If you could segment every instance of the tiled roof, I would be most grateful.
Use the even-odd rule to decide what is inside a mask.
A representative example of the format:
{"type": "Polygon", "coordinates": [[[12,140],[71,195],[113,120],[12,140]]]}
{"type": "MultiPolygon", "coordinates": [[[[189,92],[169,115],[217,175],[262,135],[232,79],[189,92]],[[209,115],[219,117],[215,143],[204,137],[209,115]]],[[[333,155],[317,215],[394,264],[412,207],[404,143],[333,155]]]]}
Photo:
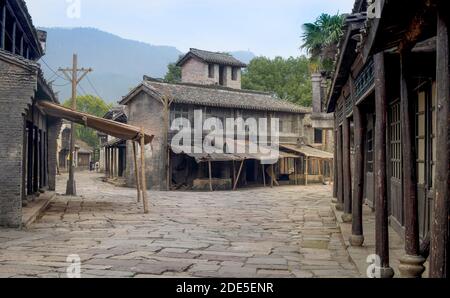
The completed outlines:
{"type": "Polygon", "coordinates": [[[249,90],[241,90],[211,86],[198,85],[181,83],[177,84],[171,84],[154,81],[145,80],[120,102],[120,104],[125,104],[133,99],[134,95],[141,90],[149,93],[155,97],[170,96],[175,103],[196,105],[214,107],[230,108],[265,111],[272,111],[296,113],[302,113],[304,114],[312,112],[310,108],[305,108],[284,100],[279,99],[268,93],[248,91],[249,90]]]}
{"type": "Polygon", "coordinates": [[[177,66],[182,66],[190,57],[195,57],[207,63],[211,63],[230,66],[241,67],[246,67],[246,64],[238,60],[231,55],[226,53],[213,52],[207,51],[191,48],[190,51],[177,62],[177,66]]]}

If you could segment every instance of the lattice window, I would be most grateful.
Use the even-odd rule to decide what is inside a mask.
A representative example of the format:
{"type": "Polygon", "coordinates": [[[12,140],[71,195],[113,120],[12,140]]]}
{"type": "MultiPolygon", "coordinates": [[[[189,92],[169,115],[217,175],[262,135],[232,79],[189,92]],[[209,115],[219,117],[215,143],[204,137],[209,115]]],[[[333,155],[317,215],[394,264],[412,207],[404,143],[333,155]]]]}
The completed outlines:
{"type": "Polygon", "coordinates": [[[416,109],[416,134],[417,156],[417,172],[418,184],[423,185],[426,183],[425,177],[426,173],[426,109],[426,94],[424,91],[418,93],[416,109]]]}
{"type": "Polygon", "coordinates": [[[354,87],[355,89],[355,99],[359,99],[374,83],[374,63],[373,59],[372,59],[367,62],[367,63],[362,70],[358,75],[355,81],[354,87]]]}
{"type": "Polygon", "coordinates": [[[391,173],[391,177],[396,179],[401,180],[402,174],[402,157],[401,134],[401,117],[400,119],[401,111],[400,104],[401,103],[397,102],[391,105],[390,112],[390,153],[391,173]]]}

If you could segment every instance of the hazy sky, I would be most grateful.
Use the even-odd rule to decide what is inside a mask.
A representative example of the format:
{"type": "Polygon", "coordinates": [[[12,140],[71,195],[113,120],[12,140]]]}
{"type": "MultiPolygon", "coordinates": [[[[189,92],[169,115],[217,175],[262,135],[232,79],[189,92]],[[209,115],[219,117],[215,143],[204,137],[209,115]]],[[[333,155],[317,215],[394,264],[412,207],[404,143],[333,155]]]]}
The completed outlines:
{"type": "Polygon", "coordinates": [[[340,12],[350,12],[353,6],[354,0],[126,0],[26,0],[35,25],[39,27],[94,27],[123,37],[156,45],[168,45],[177,47],[180,51],[186,51],[191,47],[217,51],[249,50],[258,55],[273,56],[297,56],[302,53],[299,49],[301,43],[301,25],[306,22],[311,22],[322,12],[333,14],[340,12]],[[79,18],[77,11],[77,2],[81,3],[79,18]]]}

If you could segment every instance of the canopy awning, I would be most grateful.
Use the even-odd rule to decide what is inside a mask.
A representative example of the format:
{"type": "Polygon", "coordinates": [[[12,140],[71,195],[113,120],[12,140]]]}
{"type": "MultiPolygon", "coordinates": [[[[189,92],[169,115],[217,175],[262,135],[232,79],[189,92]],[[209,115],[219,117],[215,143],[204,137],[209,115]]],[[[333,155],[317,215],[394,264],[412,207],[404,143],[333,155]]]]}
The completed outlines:
{"type": "Polygon", "coordinates": [[[303,146],[289,145],[284,144],[279,146],[281,147],[279,148],[283,149],[297,153],[309,158],[315,158],[319,159],[330,160],[334,159],[334,155],[331,153],[317,149],[307,145],[303,146]]]}
{"type": "MultiPolygon", "coordinates": [[[[38,106],[51,116],[65,119],[72,122],[77,123],[120,139],[125,140],[139,140],[141,135],[141,128],[98,117],[84,113],[75,111],[57,104],[46,101],[39,101],[38,106]]],[[[145,145],[151,143],[155,135],[151,135],[144,132],[145,145]]]]}
{"type": "MultiPolygon", "coordinates": [[[[172,146],[171,147],[173,151],[177,154],[184,154],[195,159],[197,163],[213,161],[213,162],[230,161],[256,160],[266,163],[274,160],[273,156],[267,154],[259,153],[193,153],[196,152],[201,152],[204,148],[198,148],[195,146],[191,147],[190,152],[185,152],[184,148],[180,146],[172,146]],[[197,148],[199,150],[194,150],[197,148]]],[[[299,158],[299,156],[283,152],[278,152],[278,159],[287,158],[299,158]]]]}

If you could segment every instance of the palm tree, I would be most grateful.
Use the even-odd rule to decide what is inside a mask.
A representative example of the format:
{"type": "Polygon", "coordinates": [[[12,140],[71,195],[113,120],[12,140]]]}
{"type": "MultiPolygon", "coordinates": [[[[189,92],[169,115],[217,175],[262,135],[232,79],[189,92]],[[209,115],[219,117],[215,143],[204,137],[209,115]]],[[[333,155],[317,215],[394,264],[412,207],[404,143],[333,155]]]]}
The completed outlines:
{"type": "Polygon", "coordinates": [[[334,15],[323,14],[318,17],[314,23],[305,23],[303,26],[304,33],[302,36],[303,43],[302,48],[307,50],[308,54],[310,54],[312,62],[325,70],[331,70],[334,58],[337,51],[337,45],[343,33],[343,27],[345,19],[345,15],[338,14],[334,15]]]}

